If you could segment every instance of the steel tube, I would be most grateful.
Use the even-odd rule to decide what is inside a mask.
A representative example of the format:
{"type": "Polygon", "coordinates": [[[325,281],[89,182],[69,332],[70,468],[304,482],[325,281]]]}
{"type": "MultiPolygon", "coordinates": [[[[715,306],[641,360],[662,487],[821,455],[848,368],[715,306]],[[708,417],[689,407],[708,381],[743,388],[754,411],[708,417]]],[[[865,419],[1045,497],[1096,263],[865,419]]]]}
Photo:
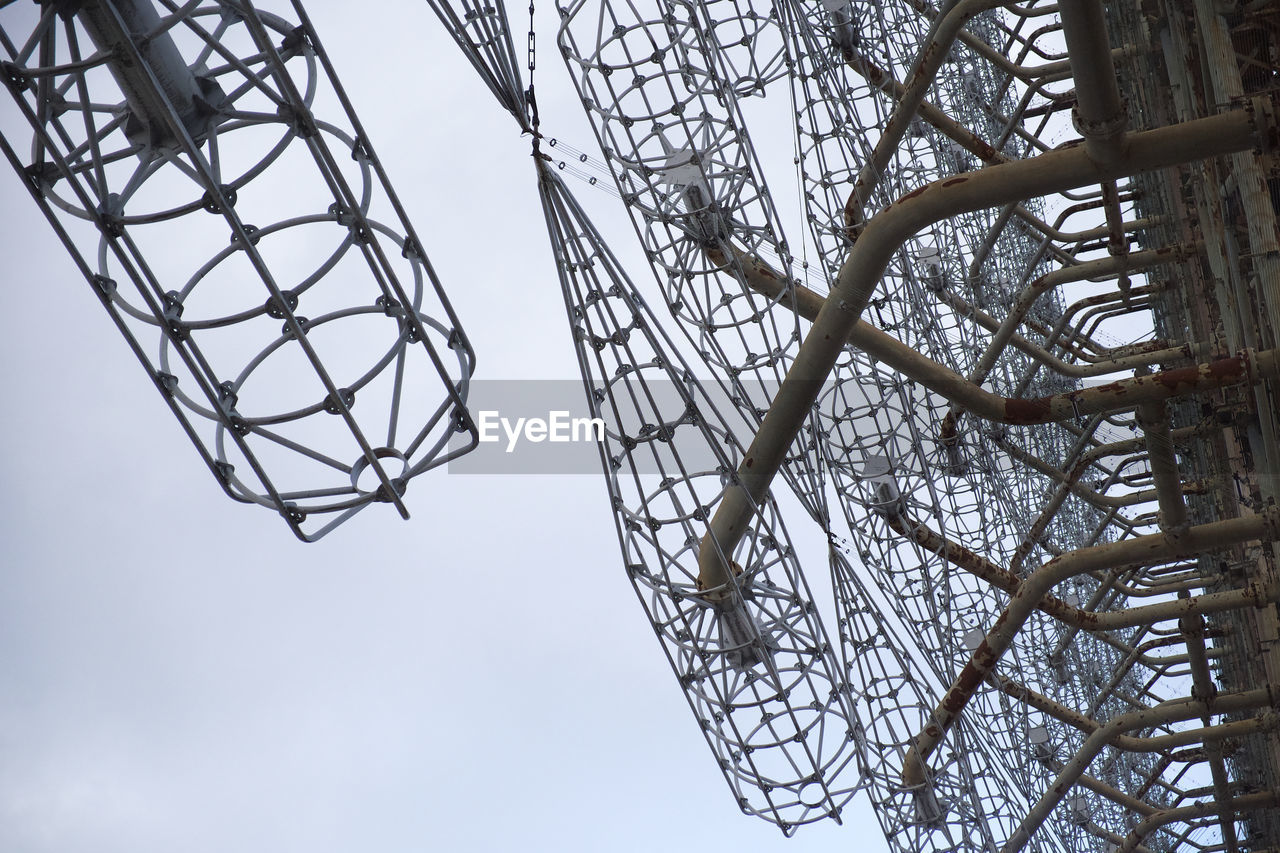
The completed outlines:
{"type": "MultiPolygon", "coordinates": [[[[1167,348],[1137,353],[1123,354],[1113,352],[1101,359],[1083,364],[1072,364],[1065,362],[1042,347],[1015,333],[1010,338],[1010,344],[1036,361],[1060,375],[1076,378],[1090,378],[1149,365],[1179,357],[1179,352],[1167,348]]],[[[991,332],[999,330],[1001,322],[972,305],[956,294],[944,291],[939,298],[967,318],[991,332]]],[[[1134,288],[1133,292],[1150,292],[1150,288],[1134,288]]]]}
{"type": "Polygon", "coordinates": [[[864,207],[915,116],[919,107],[963,26],[976,14],[1005,5],[1008,0],[961,0],[940,18],[935,19],[929,41],[923,46],[898,97],[899,101],[884,128],[872,154],[859,172],[845,209],[845,224],[852,232],[864,222],[864,207]]]}
{"type": "MultiPolygon", "coordinates": [[[[1210,672],[1204,636],[1204,621],[1202,616],[1189,614],[1179,619],[1179,628],[1185,641],[1193,680],[1193,696],[1210,703],[1218,692],[1210,672]]],[[[1221,746],[1216,742],[1206,742],[1204,749],[1210,768],[1220,827],[1226,849],[1230,853],[1238,853],[1238,841],[1235,829],[1235,810],[1228,804],[1231,798],[1230,783],[1221,746]]],[[[1209,723],[1207,714],[1203,722],[1209,723]]]]}
{"type": "MultiPolygon", "coordinates": [[[[986,164],[1007,163],[1009,158],[985,140],[953,119],[935,105],[926,100],[920,100],[916,115],[986,164]]],[[[875,87],[884,90],[899,102],[907,95],[906,88],[889,73],[847,45],[841,45],[846,64],[875,87]]],[[[1021,204],[1010,204],[998,219],[1003,222],[1015,214],[1023,221],[1053,240],[1061,242],[1073,242],[1092,232],[1077,234],[1067,234],[1043,221],[1021,204]]],[[[1124,230],[1136,230],[1151,224],[1143,220],[1123,224],[1124,230]]],[[[984,257],[991,247],[985,246],[974,259],[984,257]]],[[[1106,234],[1108,229],[1093,229],[1100,234],[1106,234]]],[[[1015,335],[1015,340],[1021,346],[1022,339],[1015,335]]],[[[997,233],[1002,225],[998,224],[995,229],[997,233]]],[[[1059,252],[1054,246],[1050,251],[1059,252]]]]}
{"type": "Polygon", "coordinates": [[[1144,269],[1163,263],[1177,262],[1188,256],[1181,246],[1095,260],[1043,274],[1026,286],[1015,300],[1005,318],[990,340],[985,351],[968,377],[970,382],[979,383],[987,376],[1017,328],[1040,297],[1060,285],[1111,274],[1121,274],[1144,269]]]}
{"type": "MultiPolygon", "coordinates": [[[[1058,421],[1084,414],[1126,409],[1145,399],[1163,399],[1168,395],[1157,386],[1180,383],[1180,372],[1170,371],[1144,383],[1122,381],[1086,391],[1033,399],[1007,398],[996,395],[859,319],[849,334],[847,343],[865,351],[912,379],[978,416],[994,422],[1023,425],[1058,421]]],[[[714,264],[741,269],[750,288],[782,301],[807,319],[815,320],[824,304],[823,297],[796,282],[786,280],[762,261],[735,249],[731,259],[717,247],[708,247],[705,251],[714,264]]],[[[1180,347],[1155,350],[1095,371],[1101,373],[1122,369],[1120,365],[1141,366],[1155,361],[1188,360],[1201,350],[1186,343],[1180,347]]],[[[1237,374],[1229,358],[1219,366],[1201,365],[1204,373],[1220,377],[1225,384],[1237,384],[1227,376],[1237,374]]],[[[1259,373],[1269,377],[1280,369],[1280,359],[1261,353],[1259,373]]],[[[1194,381],[1210,383],[1201,387],[1221,387],[1216,379],[1203,378],[1194,381]]]]}
{"type": "MultiPolygon", "coordinates": [[[[896,249],[921,228],[951,216],[1105,180],[1253,147],[1260,140],[1253,109],[1245,109],[1132,135],[1124,156],[1106,165],[1092,160],[1083,148],[1064,149],[934,182],[908,194],[872,218],[838,273],[835,286],[813,323],[738,470],[736,483],[728,487],[701,545],[699,555],[699,580],[705,590],[728,582],[730,555],[741,539],[814,404],[896,249]]],[[[1161,385],[1155,399],[1198,390],[1194,375],[1180,375],[1172,385],[1161,385]]],[[[1038,405],[1015,414],[1026,417],[1053,416],[1038,405]]],[[[1093,394],[1104,389],[1089,389],[1076,394],[1093,394]]],[[[930,363],[912,351],[914,358],[930,363]]],[[[1236,362],[1235,371],[1246,367],[1236,362]]]]}
{"type": "MultiPolygon", "coordinates": [[[[1140,846],[1142,841],[1155,830],[1170,823],[1192,819],[1210,814],[1219,806],[1216,802],[1206,802],[1178,808],[1159,811],[1144,818],[1116,848],[1115,853],[1134,853],[1140,846]]],[[[1280,807],[1280,791],[1267,791],[1242,796],[1224,801],[1222,805],[1234,812],[1243,812],[1266,808],[1280,807]]],[[[1234,842],[1228,845],[1228,849],[1234,846],[1234,842]]]]}
{"type": "Polygon", "coordinates": [[[150,0],[87,0],[76,13],[97,49],[111,57],[106,65],[123,93],[133,116],[146,127],[151,144],[173,139],[168,123],[170,105],[191,135],[197,139],[203,137],[194,123],[201,108],[201,92],[198,80],[187,65],[170,34],[161,28],[161,20],[150,0]],[[146,63],[142,68],[126,59],[130,45],[146,63]],[[164,94],[157,98],[156,87],[164,94]]]}
{"type": "MultiPolygon", "coordinates": [[[[1208,348],[1202,345],[1186,344],[1175,347],[1150,348],[1147,343],[1131,354],[1104,357],[1093,363],[1081,365],[1068,364],[1014,332],[1008,337],[1011,344],[1061,375],[1081,378],[1094,377],[1161,363],[1184,361],[1198,357],[1208,348]]],[[[760,259],[742,252],[731,246],[732,258],[724,254],[720,246],[708,246],[704,250],[714,264],[742,271],[748,286],[791,307],[807,320],[813,321],[821,310],[825,297],[793,280],[788,280],[760,259]]],[[[850,344],[879,357],[904,372],[918,363],[910,357],[917,352],[906,347],[890,336],[859,320],[848,338],[850,344]]],[[[947,302],[993,333],[1003,324],[956,296],[950,293],[942,295],[947,302]]],[[[928,364],[936,365],[936,369],[911,378],[922,381],[931,373],[940,376],[961,378],[948,368],[926,359],[928,364]]],[[[1113,261],[1104,258],[1097,264],[1108,265],[1113,261]]],[[[975,384],[977,394],[988,393],[975,384]]],[[[1153,250],[1158,253],[1181,250],[1153,250]]],[[[1147,287],[1133,291],[1148,292],[1147,287]]],[[[997,416],[989,419],[1005,421],[997,416]]]]}
{"type": "Polygon", "coordinates": [[[1103,163],[1115,161],[1123,155],[1127,119],[1117,82],[1112,52],[1108,41],[1102,5],[1098,0],[1060,0],[1059,12],[1076,91],[1075,124],[1085,140],[1086,148],[1092,158],[1103,163]]]}
{"type": "MultiPolygon", "coordinates": [[[[1154,707],[1116,717],[1092,733],[1072,759],[1065,765],[1050,788],[1031,809],[1018,828],[1001,849],[1000,853],[1018,853],[1105,746],[1117,735],[1127,731],[1189,720],[1207,713],[1221,714],[1241,712],[1269,706],[1272,701],[1269,689],[1262,688],[1244,692],[1224,695],[1215,700],[1211,712],[1207,702],[1197,699],[1180,699],[1162,703],[1154,707]]],[[[1191,743],[1235,737],[1275,728],[1277,721],[1276,714],[1266,714],[1261,717],[1149,738],[1133,738],[1145,745],[1141,751],[1151,752],[1191,743]]]]}
{"type": "MultiPolygon", "coordinates": [[[[1074,627],[1091,632],[1113,630],[1179,618],[1187,614],[1203,614],[1226,611],[1248,606],[1261,606],[1280,595],[1280,590],[1268,590],[1255,586],[1251,586],[1119,610],[1096,612],[1069,604],[1054,596],[1045,594],[1032,605],[1035,609],[1074,627]]],[[[891,529],[945,559],[953,565],[1012,595],[1016,595],[1024,582],[1018,575],[947,539],[923,524],[891,516],[888,520],[891,529]]]]}
{"type": "MultiPolygon", "coordinates": [[[[1008,161],[1003,154],[973,132],[956,121],[935,105],[921,98],[918,105],[918,116],[950,139],[960,144],[985,163],[999,163],[1008,161]]],[[[844,47],[843,56],[846,64],[875,87],[886,91],[899,102],[907,96],[906,88],[890,74],[863,55],[844,47]]]]}
{"type": "MultiPolygon", "coordinates": [[[[1160,752],[1200,741],[1206,729],[1212,729],[1211,741],[1252,733],[1260,729],[1273,728],[1280,724],[1280,715],[1274,713],[1211,727],[1206,721],[1204,728],[1180,730],[1169,734],[1141,737],[1124,733],[1140,726],[1131,726],[1123,730],[1110,730],[1103,743],[1122,751],[1143,753],[1160,752]]],[[[996,676],[993,680],[995,687],[1005,694],[1090,736],[1107,729],[1114,721],[1103,723],[1059,703],[1009,679],[996,676]]],[[[1212,714],[1226,712],[1214,703],[1212,698],[1193,696],[1188,699],[1174,700],[1155,707],[1172,706],[1177,703],[1200,702],[1200,710],[1179,718],[1175,721],[1184,721],[1200,716],[1208,720],[1212,714]]],[[[1258,688],[1249,694],[1265,694],[1266,688],[1258,688]]],[[[1232,694],[1240,698],[1247,694],[1232,694]]],[[[1149,727],[1151,723],[1145,723],[1140,727],[1149,727]]],[[[1142,709],[1138,715],[1151,709],[1142,709]]]]}
{"type": "MultiPolygon", "coordinates": [[[[1174,538],[1162,533],[1109,543],[1072,552],[1051,560],[1025,580],[1012,595],[1010,601],[934,711],[929,724],[916,737],[904,761],[903,780],[907,786],[921,785],[925,779],[925,761],[941,742],[980,684],[986,681],[1022,626],[1053,587],[1069,578],[1092,571],[1175,559],[1255,540],[1272,541],[1280,537],[1280,508],[1272,507],[1260,515],[1231,519],[1190,527],[1183,536],[1174,538]]],[[[1181,599],[1158,607],[1165,608],[1169,618],[1179,617],[1178,606],[1189,599],[1181,599]]],[[[1259,590],[1266,600],[1274,600],[1279,590],[1259,590]]]]}
{"type": "MultiPolygon", "coordinates": [[[[1082,774],[1078,781],[1079,785],[1095,793],[1108,799],[1126,809],[1145,816],[1156,813],[1157,809],[1146,802],[1135,798],[1096,778],[1087,774],[1082,774]]],[[[1054,769],[1061,770],[1060,766],[1054,769]]]]}
{"type": "Polygon", "coordinates": [[[1160,510],[1160,528],[1170,536],[1178,537],[1188,525],[1187,507],[1183,497],[1183,488],[1174,452],[1170,427],[1163,402],[1154,401],[1137,406],[1137,422],[1146,437],[1147,456],[1160,510]]]}
{"type": "MultiPolygon", "coordinates": [[[[927,184],[884,209],[870,221],[837,274],[835,287],[817,315],[737,472],[737,483],[728,487],[699,549],[699,580],[704,589],[720,586],[730,579],[730,558],[780,467],[859,320],[894,252],[918,230],[951,216],[1154,169],[1242,150],[1257,145],[1261,135],[1251,108],[1132,135],[1123,157],[1104,165],[1096,162],[1082,149],[1063,149],[927,184]]],[[[1234,363],[1210,369],[1204,376],[1178,374],[1174,382],[1149,389],[1157,399],[1195,391],[1222,368],[1242,372],[1246,364],[1234,363]]],[[[1056,414],[1042,403],[1014,412],[1012,423],[1044,423],[1035,418],[1052,418],[1056,414]]],[[[1075,416],[1072,398],[1079,394],[1107,396],[1105,387],[1065,395],[1060,416],[1075,416]]],[[[934,364],[913,351],[909,353],[924,366],[934,364]]],[[[1277,361],[1274,352],[1270,357],[1272,369],[1277,361]]],[[[1140,394],[1129,403],[1143,402],[1140,394]]]]}
{"type": "MultiPolygon", "coordinates": [[[[1097,837],[1106,839],[1113,844],[1106,849],[1113,852],[1123,842],[1125,837],[1089,821],[1083,824],[1083,828],[1097,837]]],[[[1152,849],[1144,845],[1139,844],[1132,853],[1155,853],[1152,849]]],[[[1079,784],[1088,789],[1087,776],[1082,776],[1079,784]]]]}
{"type": "MultiPolygon", "coordinates": [[[[882,332],[859,322],[848,336],[849,342],[919,383],[985,420],[1014,425],[1044,424],[1071,419],[1084,415],[1126,410],[1144,402],[1161,401],[1187,394],[1256,382],[1260,378],[1280,377],[1280,350],[1255,351],[1245,350],[1241,354],[1192,366],[1039,398],[1010,398],[993,394],[882,332]]],[[[1180,356],[1190,357],[1190,348],[1182,348],[1180,356]]]]}
{"type": "MultiPolygon", "coordinates": [[[[1108,252],[1114,258],[1125,258],[1129,253],[1129,240],[1125,230],[1118,188],[1114,181],[1107,181],[1102,186],[1104,208],[1108,230],[1108,252]]],[[[1118,287],[1121,293],[1127,296],[1131,287],[1127,270],[1121,270],[1118,281],[1118,287]]]]}
{"type": "MultiPolygon", "coordinates": [[[[1118,356],[1143,352],[1166,345],[1152,341],[1109,348],[1099,346],[1080,331],[1092,310],[1098,307],[1125,300],[1126,294],[1117,291],[1085,297],[1068,306],[1052,329],[1047,334],[1046,346],[1056,346],[1082,360],[1091,362],[1100,359],[1112,359],[1118,356]],[[1071,330],[1067,328],[1075,315],[1084,312],[1071,330]]],[[[1158,294],[1164,289],[1162,285],[1149,285],[1131,289],[1127,295],[1130,300],[1140,296],[1149,298],[1158,294]]]]}
{"type": "Polygon", "coordinates": [[[1071,473],[1077,475],[1075,479],[1043,461],[1040,457],[1031,454],[1000,437],[995,437],[995,443],[1013,459],[1068,487],[1071,492],[1092,505],[1101,508],[1120,508],[1153,501],[1157,497],[1154,490],[1149,490],[1119,495],[1106,495],[1079,482],[1078,475],[1084,471],[1073,468],[1071,473]]]}

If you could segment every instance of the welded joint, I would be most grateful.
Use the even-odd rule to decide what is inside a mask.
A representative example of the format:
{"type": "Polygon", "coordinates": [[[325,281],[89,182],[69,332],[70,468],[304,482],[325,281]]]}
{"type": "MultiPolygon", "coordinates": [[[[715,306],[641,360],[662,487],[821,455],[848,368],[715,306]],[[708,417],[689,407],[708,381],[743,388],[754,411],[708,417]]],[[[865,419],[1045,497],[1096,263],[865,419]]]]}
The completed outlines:
{"type": "Polygon", "coordinates": [[[1105,17],[1100,0],[1060,0],[1059,14],[1076,92],[1076,103],[1072,111],[1073,124],[1084,138],[1086,152],[1091,159],[1101,164],[1110,163],[1123,157],[1127,146],[1128,107],[1119,90],[1113,56],[1109,44],[1105,17]]]}
{"type": "Polygon", "coordinates": [[[710,604],[718,606],[733,599],[738,588],[736,579],[742,576],[744,570],[736,561],[728,560],[728,564],[732,573],[732,577],[726,577],[719,583],[708,583],[701,575],[696,578],[695,583],[698,593],[698,597],[710,604]]]}
{"type": "Polygon", "coordinates": [[[1129,122],[1128,99],[1121,99],[1119,112],[1107,117],[1091,120],[1082,116],[1078,106],[1072,108],[1072,120],[1073,126],[1085,141],[1087,146],[1094,142],[1105,143],[1121,140],[1128,128],[1129,122]]]}

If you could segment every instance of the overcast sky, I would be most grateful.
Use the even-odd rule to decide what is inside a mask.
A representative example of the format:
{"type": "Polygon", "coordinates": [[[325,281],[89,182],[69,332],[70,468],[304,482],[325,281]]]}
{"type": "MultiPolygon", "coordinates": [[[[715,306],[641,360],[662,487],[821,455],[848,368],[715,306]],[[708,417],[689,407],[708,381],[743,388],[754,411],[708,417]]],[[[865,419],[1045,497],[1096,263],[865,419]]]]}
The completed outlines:
{"type": "MultiPolygon", "coordinates": [[[[452,850],[869,850],[884,845],[863,800],[847,811],[850,825],[805,827],[789,842],[772,825],[739,814],[622,571],[603,481],[599,477],[426,475],[405,495],[412,521],[376,506],[316,545],[301,545],[272,512],[225,498],[16,178],[8,174],[0,208],[4,285],[0,325],[0,436],[4,443],[0,526],[0,849],[17,853],[251,853],[452,850]]],[[[308,8],[478,353],[480,379],[574,378],[576,373],[528,157],[528,143],[474,77],[423,2],[379,2],[376,14],[352,14],[352,4],[313,1],[308,8]]],[[[539,97],[545,128],[589,151],[592,142],[553,49],[555,14],[541,7],[539,97]]],[[[573,187],[629,250],[635,240],[613,199],[582,184],[573,187]]],[[[826,571],[820,542],[800,545],[817,575],[826,571]]],[[[0,123],[11,134],[16,114],[6,101],[0,123]]],[[[792,535],[812,533],[797,517],[792,535]]]]}

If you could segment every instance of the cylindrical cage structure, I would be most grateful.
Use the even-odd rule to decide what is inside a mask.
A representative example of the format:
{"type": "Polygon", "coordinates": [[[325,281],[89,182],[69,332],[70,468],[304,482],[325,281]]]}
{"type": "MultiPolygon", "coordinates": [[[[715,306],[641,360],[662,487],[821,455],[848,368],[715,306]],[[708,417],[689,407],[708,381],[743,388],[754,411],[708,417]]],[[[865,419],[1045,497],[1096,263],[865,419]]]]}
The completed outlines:
{"type": "Polygon", "coordinates": [[[280,512],[298,537],[312,542],[372,503],[391,503],[407,518],[403,496],[411,479],[474,447],[477,433],[464,405],[475,354],[310,23],[298,4],[292,21],[237,0],[176,3],[164,0],[90,0],[82,3],[7,4],[0,12],[4,80],[26,125],[5,121],[3,150],[227,495],[280,512]]]}

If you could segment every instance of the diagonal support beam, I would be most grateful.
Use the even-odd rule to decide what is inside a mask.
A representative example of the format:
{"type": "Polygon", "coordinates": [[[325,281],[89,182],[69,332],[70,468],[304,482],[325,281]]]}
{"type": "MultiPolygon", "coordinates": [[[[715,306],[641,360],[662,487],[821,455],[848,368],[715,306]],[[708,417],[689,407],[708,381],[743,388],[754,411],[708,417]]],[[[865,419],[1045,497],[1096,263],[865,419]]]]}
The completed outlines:
{"type": "MultiPolygon", "coordinates": [[[[1075,551],[1049,561],[1018,587],[1009,603],[933,712],[929,725],[918,734],[904,761],[903,780],[907,787],[922,786],[927,776],[925,762],[941,743],[976,691],[993,673],[996,665],[1042,600],[1055,586],[1073,577],[1095,570],[1156,563],[1254,541],[1270,542],[1280,538],[1280,509],[1271,508],[1261,515],[1231,519],[1190,527],[1181,535],[1173,537],[1163,533],[1129,539],[1075,551]]],[[[1267,600],[1276,600],[1277,589],[1262,591],[1267,600]]],[[[1184,605],[1189,599],[1179,599],[1177,603],[1184,605]]]]}
{"type": "Polygon", "coordinates": [[[936,181],[904,196],[870,220],[838,274],[835,285],[814,322],[738,470],[738,486],[729,488],[701,545],[699,561],[700,580],[707,588],[727,582],[730,573],[725,557],[744,536],[760,500],[765,495],[878,284],[888,262],[905,241],[924,227],[955,215],[1113,179],[1252,148],[1267,141],[1277,130],[1256,120],[1268,113],[1251,107],[1129,136],[1124,154],[1108,164],[1092,160],[1083,146],[1057,150],[1032,158],[936,181]]]}

